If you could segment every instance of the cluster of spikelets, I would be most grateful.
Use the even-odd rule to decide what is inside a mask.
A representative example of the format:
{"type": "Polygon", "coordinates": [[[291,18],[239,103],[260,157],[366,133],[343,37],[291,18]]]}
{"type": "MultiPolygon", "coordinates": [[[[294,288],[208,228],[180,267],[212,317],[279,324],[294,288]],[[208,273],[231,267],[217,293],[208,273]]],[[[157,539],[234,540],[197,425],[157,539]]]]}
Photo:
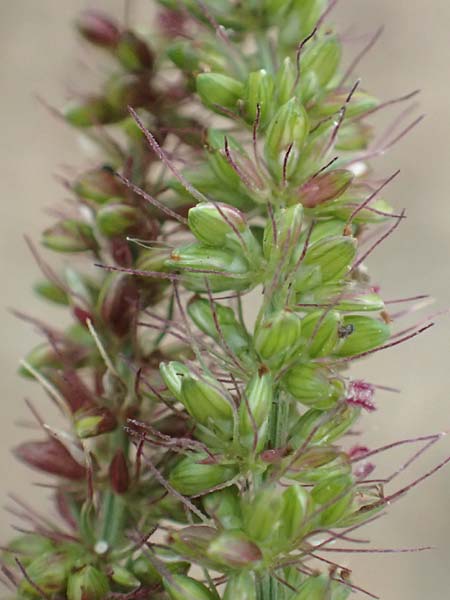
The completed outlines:
{"type": "Polygon", "coordinates": [[[387,496],[367,479],[372,468],[369,449],[342,441],[364,409],[373,410],[374,385],[349,377],[348,363],[404,339],[399,335],[391,342],[391,321],[381,297],[370,284],[363,261],[380,240],[371,237],[372,226],[387,224],[383,238],[402,220],[378,194],[387,182],[376,182],[365,161],[387,149],[395,139],[376,141],[364,118],[383,107],[341,69],[341,38],[325,25],[328,4],[323,0],[164,1],[151,42],[98,13],[83,14],[77,26],[84,39],[110,55],[112,72],[99,93],[71,104],[60,116],[99,147],[99,164],[67,183],[73,198],[62,219],[42,233],[45,248],[71,256],[62,273],[56,273],[31,247],[46,278],[35,287],[40,296],[69,310],[74,322],[64,331],[32,319],[46,339],[22,361],[22,374],[38,381],[66,418],[66,429],[56,429],[33,411],[44,432],[41,440],[23,443],[15,452],[23,462],[54,477],[54,493],[60,521],[44,518],[22,503],[29,530],[14,539],[3,554],[3,575],[18,590],[10,597],[85,600],[110,598],[196,600],[343,600],[358,588],[348,571],[319,554],[374,517],[404,490],[387,496]],[[243,319],[242,296],[255,288],[259,294],[254,326],[243,319]],[[80,268],[73,255],[83,255],[87,268],[80,268]]]}

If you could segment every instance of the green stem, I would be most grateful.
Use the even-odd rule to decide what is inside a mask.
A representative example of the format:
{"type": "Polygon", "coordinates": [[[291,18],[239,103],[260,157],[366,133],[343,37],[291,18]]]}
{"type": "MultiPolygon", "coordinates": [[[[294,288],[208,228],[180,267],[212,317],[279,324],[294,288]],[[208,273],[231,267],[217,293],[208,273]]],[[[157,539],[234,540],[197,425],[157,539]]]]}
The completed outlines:
{"type": "MultiPolygon", "coordinates": [[[[110,549],[113,549],[117,542],[122,536],[125,525],[126,513],[126,502],[122,495],[116,494],[113,490],[109,489],[103,493],[102,522],[100,533],[100,540],[107,542],[110,549]]],[[[126,455],[129,443],[128,439],[122,427],[120,427],[111,435],[110,442],[111,456],[113,456],[118,448],[122,449],[126,455]]]]}
{"type": "Polygon", "coordinates": [[[108,548],[113,548],[116,543],[120,538],[122,534],[124,525],[126,510],[126,506],[123,497],[109,490],[104,494],[103,507],[103,520],[100,540],[108,542],[108,548]]]}
{"type": "Polygon", "coordinates": [[[272,409],[271,420],[270,443],[273,448],[278,448],[283,446],[286,442],[286,438],[288,425],[289,409],[289,404],[288,399],[284,397],[277,390],[276,393],[272,409]]]}
{"type": "Polygon", "coordinates": [[[257,600],[278,600],[278,583],[270,574],[266,574],[256,581],[257,591],[257,600]]]}
{"type": "MultiPolygon", "coordinates": [[[[269,441],[272,448],[277,448],[282,446],[286,441],[286,435],[288,423],[289,407],[288,402],[277,389],[272,409],[270,439],[269,441]]],[[[256,582],[257,600],[279,600],[279,586],[277,580],[267,573],[256,582]]]]}

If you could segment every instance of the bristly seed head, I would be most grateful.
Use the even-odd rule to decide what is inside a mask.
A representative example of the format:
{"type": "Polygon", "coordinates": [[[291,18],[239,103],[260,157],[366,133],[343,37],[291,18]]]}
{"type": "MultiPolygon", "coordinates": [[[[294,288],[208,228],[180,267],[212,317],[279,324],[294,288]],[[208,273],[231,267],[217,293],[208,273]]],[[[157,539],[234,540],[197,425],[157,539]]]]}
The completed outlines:
{"type": "Polygon", "coordinates": [[[359,444],[345,451],[362,411],[375,411],[374,390],[390,388],[346,377],[351,362],[408,341],[431,327],[428,321],[393,334],[390,324],[403,313],[390,314],[390,304],[418,300],[424,296],[384,301],[379,288],[371,284],[365,260],[395,231],[406,215],[392,208],[382,196],[399,172],[378,181],[369,162],[405,136],[421,118],[395,133],[404,113],[385,137],[377,141],[365,118],[386,107],[409,101],[414,94],[381,103],[367,92],[353,72],[379,32],[344,70],[341,61],[344,39],[325,23],[337,0],[231,2],[224,0],[162,0],[154,37],[133,27],[128,4],[123,24],[95,11],[83,12],[75,25],[83,38],[110,58],[104,81],[57,114],[96,145],[98,162],[63,185],[73,198],[41,236],[44,247],[67,258],[68,265],[55,272],[28,243],[44,278],[34,287],[40,296],[65,310],[71,322],[60,327],[15,311],[44,334],[44,341],[21,362],[20,374],[40,384],[62,414],[65,424],[56,428],[28,402],[32,415],[48,439],[21,443],[15,454],[28,465],[51,476],[62,527],[16,498],[13,511],[28,521],[2,555],[2,574],[18,589],[16,597],[77,600],[162,597],[172,600],[271,600],[283,593],[291,600],[344,600],[353,591],[377,597],[353,583],[353,573],[327,557],[326,552],[392,552],[358,546],[351,532],[374,519],[391,503],[444,466],[447,460],[396,492],[386,487],[440,438],[439,434],[390,443],[371,450],[359,444]],[[374,455],[397,446],[421,443],[412,456],[385,479],[371,479],[374,455]],[[242,297],[254,290],[254,301],[249,314],[242,297]],[[206,581],[197,580],[190,566],[199,566],[206,581]]]}

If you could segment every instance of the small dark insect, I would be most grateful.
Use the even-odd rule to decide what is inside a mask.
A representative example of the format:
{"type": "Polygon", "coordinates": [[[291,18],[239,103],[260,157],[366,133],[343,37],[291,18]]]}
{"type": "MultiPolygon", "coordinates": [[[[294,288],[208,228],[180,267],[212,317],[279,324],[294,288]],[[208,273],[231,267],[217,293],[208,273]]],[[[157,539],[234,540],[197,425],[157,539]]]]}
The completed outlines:
{"type": "Polygon", "coordinates": [[[338,329],[338,334],[339,338],[343,339],[346,338],[353,333],[354,329],[354,325],[353,324],[349,324],[347,325],[341,325],[338,329]]]}

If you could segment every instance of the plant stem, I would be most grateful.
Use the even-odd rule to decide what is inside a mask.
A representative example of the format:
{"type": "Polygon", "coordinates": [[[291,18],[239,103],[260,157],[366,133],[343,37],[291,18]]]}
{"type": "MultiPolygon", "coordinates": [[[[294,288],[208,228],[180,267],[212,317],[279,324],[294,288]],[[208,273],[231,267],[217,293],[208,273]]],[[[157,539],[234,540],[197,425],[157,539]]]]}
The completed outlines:
{"type": "Polygon", "coordinates": [[[115,544],[120,537],[123,529],[124,520],[126,512],[126,508],[124,500],[121,495],[115,494],[112,490],[108,490],[105,494],[104,499],[104,506],[102,530],[100,539],[107,542],[109,548],[113,548],[115,544]]]}
{"type": "MultiPolygon", "coordinates": [[[[104,491],[103,502],[103,518],[101,530],[101,535],[100,539],[107,542],[109,548],[113,548],[122,535],[126,514],[126,504],[123,496],[116,493],[111,489],[104,491]]],[[[129,442],[121,426],[111,437],[111,455],[119,448],[120,448],[127,454],[129,442]]]]}
{"type": "Polygon", "coordinates": [[[257,581],[257,600],[278,600],[278,583],[270,574],[266,574],[257,581]]]}
{"type": "Polygon", "coordinates": [[[288,399],[282,396],[279,391],[275,395],[274,403],[272,407],[270,441],[272,448],[277,448],[281,447],[285,444],[288,424],[289,406],[288,399]]]}
{"type": "MultiPolygon", "coordinates": [[[[288,423],[289,405],[286,399],[278,392],[275,396],[272,408],[271,421],[271,429],[269,442],[272,448],[277,448],[282,446],[286,440],[287,425],[288,423]]],[[[270,574],[266,574],[258,580],[256,584],[257,588],[257,600],[278,600],[278,594],[279,588],[278,583],[270,574]]]]}

